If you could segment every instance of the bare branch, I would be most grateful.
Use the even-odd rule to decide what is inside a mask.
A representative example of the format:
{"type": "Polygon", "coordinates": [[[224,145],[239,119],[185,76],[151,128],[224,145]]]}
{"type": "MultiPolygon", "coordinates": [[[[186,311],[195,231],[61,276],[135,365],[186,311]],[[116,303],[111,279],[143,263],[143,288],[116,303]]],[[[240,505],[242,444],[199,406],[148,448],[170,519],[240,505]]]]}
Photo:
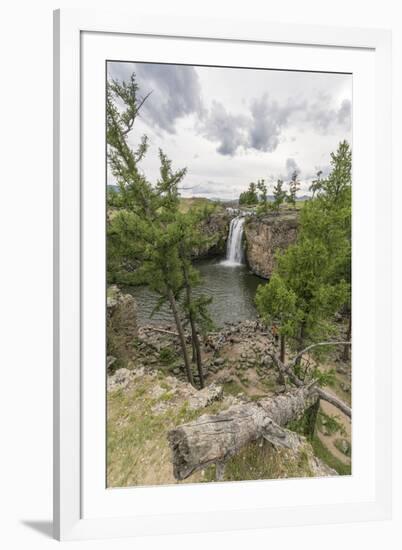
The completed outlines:
{"type": "Polygon", "coordinates": [[[333,405],[341,411],[347,416],[350,418],[352,417],[352,412],[351,408],[342,401],[332,394],[318,387],[317,390],[319,397],[333,405]]]}
{"type": "Polygon", "coordinates": [[[144,329],[151,331],[172,335],[177,337],[180,335],[176,332],[159,328],[150,326],[148,326],[144,329]]]}
{"type": "Polygon", "coordinates": [[[125,130],[122,130],[122,135],[125,136],[130,132],[133,126],[135,119],[137,116],[141,108],[145,102],[152,93],[152,91],[151,91],[144,97],[136,108],[132,110],[132,112],[129,120],[127,121],[125,130]]]}
{"type": "MultiPolygon", "coordinates": [[[[269,356],[272,358],[278,369],[282,374],[286,374],[293,383],[299,388],[305,385],[302,380],[299,379],[293,370],[295,363],[294,358],[289,365],[285,365],[275,353],[269,351],[269,356]]],[[[317,392],[320,398],[330,403],[336,407],[351,419],[352,413],[351,408],[342,401],[335,396],[326,391],[321,388],[317,387],[317,392]]],[[[322,345],[329,343],[320,343],[315,345],[323,344],[322,345]]],[[[336,342],[340,344],[345,342],[336,342]]],[[[309,346],[310,348],[314,346],[309,346]]],[[[331,342],[332,345],[334,342],[331,342]]]]}
{"type": "Polygon", "coordinates": [[[292,360],[290,364],[292,367],[296,365],[298,360],[306,353],[310,350],[314,348],[319,346],[338,345],[351,345],[351,341],[328,341],[324,342],[321,342],[313,344],[312,344],[308,346],[297,354],[292,360]]]}

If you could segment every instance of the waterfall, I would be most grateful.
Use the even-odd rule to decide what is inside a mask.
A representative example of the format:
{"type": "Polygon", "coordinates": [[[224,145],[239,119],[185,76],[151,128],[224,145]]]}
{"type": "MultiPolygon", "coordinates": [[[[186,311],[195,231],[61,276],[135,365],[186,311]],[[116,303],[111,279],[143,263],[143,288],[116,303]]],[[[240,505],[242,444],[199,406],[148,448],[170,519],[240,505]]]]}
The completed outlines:
{"type": "Polygon", "coordinates": [[[245,219],[244,217],[239,216],[232,219],[230,223],[229,233],[227,243],[226,259],[223,263],[230,266],[241,265],[243,262],[243,245],[242,241],[243,235],[243,227],[245,219]]]}

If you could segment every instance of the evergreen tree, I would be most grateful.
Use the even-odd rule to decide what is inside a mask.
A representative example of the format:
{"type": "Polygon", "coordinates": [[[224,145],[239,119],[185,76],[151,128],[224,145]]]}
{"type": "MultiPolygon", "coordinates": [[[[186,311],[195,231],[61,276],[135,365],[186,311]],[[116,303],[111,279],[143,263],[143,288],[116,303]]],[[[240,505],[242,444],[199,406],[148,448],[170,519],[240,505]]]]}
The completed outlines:
{"type": "Polygon", "coordinates": [[[194,298],[193,289],[201,283],[199,272],[193,267],[191,259],[196,247],[202,247],[208,244],[209,238],[202,233],[199,228],[209,213],[203,209],[194,208],[185,213],[178,213],[176,219],[177,226],[181,237],[179,243],[179,255],[181,262],[181,266],[183,277],[184,299],[184,311],[191,331],[193,351],[193,359],[196,363],[201,389],[205,385],[199,336],[198,331],[203,333],[212,328],[212,323],[208,311],[208,306],[213,299],[202,294],[194,298]]]}
{"type": "Polygon", "coordinates": [[[273,192],[274,200],[272,206],[273,210],[277,212],[278,213],[280,209],[281,206],[286,199],[287,194],[285,190],[283,188],[283,181],[280,179],[278,179],[275,186],[274,187],[273,192]]]}
{"type": "Polygon", "coordinates": [[[296,199],[297,193],[300,188],[300,182],[298,179],[298,174],[296,170],[295,170],[292,175],[291,179],[289,183],[289,192],[287,196],[286,197],[287,202],[295,208],[296,204],[296,199]]]}
{"type": "Polygon", "coordinates": [[[257,204],[258,202],[257,185],[253,182],[252,181],[249,185],[248,190],[240,194],[239,200],[239,204],[242,205],[249,206],[253,206],[257,204]]]}
{"type": "Polygon", "coordinates": [[[257,208],[257,213],[266,213],[268,209],[268,201],[267,190],[267,186],[264,179],[258,180],[257,187],[257,188],[260,193],[258,209],[257,208]]]}
{"type": "MultiPolygon", "coordinates": [[[[148,284],[160,297],[155,310],[167,301],[172,312],[178,332],[186,373],[189,382],[194,385],[190,361],[187,348],[181,309],[182,295],[186,292],[185,309],[190,318],[193,342],[199,345],[196,324],[201,311],[205,314],[206,303],[192,300],[192,286],[198,281],[198,274],[192,266],[189,257],[189,247],[195,238],[189,223],[183,224],[179,209],[179,197],[178,186],[186,174],[186,169],[174,171],[171,162],[163,152],[159,151],[160,165],[160,176],[155,186],[151,185],[140,170],[139,165],[147,150],[147,139],[144,135],[135,151],[128,144],[127,137],[133,128],[135,120],[141,107],[148,96],[140,99],[134,73],[128,82],[119,82],[115,80],[108,83],[107,96],[107,128],[108,160],[113,175],[119,187],[119,208],[115,208],[108,216],[108,272],[112,273],[116,266],[135,266],[135,281],[148,284]]],[[[201,358],[198,352],[197,359],[201,384],[203,384],[201,358]]],[[[116,197],[112,195],[113,203],[116,206],[116,197]]]]}
{"type": "Polygon", "coordinates": [[[301,212],[298,237],[296,243],[288,247],[286,251],[278,256],[276,269],[269,283],[259,288],[257,294],[257,306],[262,318],[279,320],[281,335],[285,336],[296,351],[301,351],[306,345],[327,339],[339,330],[333,319],[336,313],[343,308],[350,308],[350,266],[351,182],[350,175],[351,157],[349,146],[343,141],[335,154],[331,155],[332,170],[327,180],[323,180],[319,195],[305,204],[301,212]]]}
{"type": "Polygon", "coordinates": [[[316,175],[316,179],[312,181],[312,183],[309,188],[309,191],[312,192],[312,198],[314,198],[315,194],[321,190],[322,188],[322,182],[321,178],[322,174],[322,170],[318,171],[316,175]]]}

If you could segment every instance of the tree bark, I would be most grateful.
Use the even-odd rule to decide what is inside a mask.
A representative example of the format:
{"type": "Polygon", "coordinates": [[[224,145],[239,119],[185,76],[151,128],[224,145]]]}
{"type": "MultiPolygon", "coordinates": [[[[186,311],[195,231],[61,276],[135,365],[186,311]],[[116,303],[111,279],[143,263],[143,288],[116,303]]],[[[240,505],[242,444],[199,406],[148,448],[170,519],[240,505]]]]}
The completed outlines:
{"type": "MultiPolygon", "coordinates": [[[[279,371],[288,376],[289,378],[297,387],[302,388],[304,384],[293,371],[293,367],[297,359],[297,355],[289,365],[284,364],[273,352],[268,355],[270,355],[277,367],[279,371]]],[[[352,417],[352,411],[350,407],[335,396],[326,391],[321,388],[317,388],[317,392],[320,398],[332,404],[350,418],[352,417]]],[[[345,344],[347,342],[321,342],[310,346],[301,352],[300,356],[307,351],[306,350],[319,345],[334,345],[338,343],[345,344]]]]}
{"type": "MultiPolygon", "coordinates": [[[[343,354],[342,358],[344,362],[348,362],[350,359],[350,347],[349,345],[345,345],[343,350],[343,354]]],[[[347,340],[349,341],[351,340],[352,324],[352,320],[351,311],[348,312],[349,317],[348,321],[347,340]]]]}
{"type": "Polygon", "coordinates": [[[310,345],[298,352],[296,356],[294,357],[289,365],[291,368],[295,366],[301,360],[302,356],[310,350],[316,347],[323,346],[338,345],[351,346],[351,342],[349,341],[324,341],[326,342],[321,342],[315,343],[310,345]]]}
{"type": "Polygon", "coordinates": [[[217,415],[204,415],[195,421],[175,428],[168,433],[168,439],[172,452],[173,472],[176,479],[182,480],[190,476],[193,472],[210,464],[223,464],[230,458],[236,454],[246,445],[262,437],[274,445],[292,448],[294,444],[296,434],[284,428],[290,421],[301,417],[305,411],[317,403],[318,397],[317,388],[312,384],[291,391],[282,395],[253,402],[236,405],[217,415]]]}
{"type": "Polygon", "coordinates": [[[192,330],[192,336],[195,348],[197,367],[200,383],[201,389],[205,387],[204,373],[203,372],[201,352],[200,344],[196,328],[193,319],[190,319],[192,330]]]}
{"type": "Polygon", "coordinates": [[[308,438],[312,439],[314,436],[316,428],[316,423],[319,410],[320,406],[320,399],[317,399],[316,403],[309,408],[306,413],[306,425],[305,434],[308,438]]]}
{"type": "Polygon", "coordinates": [[[205,387],[204,375],[203,373],[201,351],[194,315],[191,309],[192,297],[191,287],[189,282],[187,270],[183,266],[183,272],[185,281],[186,289],[186,295],[188,310],[190,324],[192,336],[193,358],[195,354],[195,360],[196,360],[201,389],[205,387]]]}
{"type": "Polygon", "coordinates": [[[178,311],[176,302],[175,298],[171,289],[168,289],[168,297],[169,301],[174,317],[181,345],[187,378],[190,384],[194,385],[190,362],[186,345],[185,337],[184,332],[178,311]]]}
{"type": "MultiPolygon", "coordinates": [[[[280,337],[280,358],[283,364],[284,362],[285,364],[285,352],[286,348],[285,345],[285,336],[281,334],[280,337]]],[[[279,371],[279,383],[283,385],[286,385],[286,380],[282,371],[279,371]]]]}
{"type": "Polygon", "coordinates": [[[352,417],[352,411],[350,407],[342,401],[335,396],[326,391],[321,388],[317,388],[317,391],[320,398],[328,402],[333,405],[341,411],[347,416],[350,418],[352,417]]]}

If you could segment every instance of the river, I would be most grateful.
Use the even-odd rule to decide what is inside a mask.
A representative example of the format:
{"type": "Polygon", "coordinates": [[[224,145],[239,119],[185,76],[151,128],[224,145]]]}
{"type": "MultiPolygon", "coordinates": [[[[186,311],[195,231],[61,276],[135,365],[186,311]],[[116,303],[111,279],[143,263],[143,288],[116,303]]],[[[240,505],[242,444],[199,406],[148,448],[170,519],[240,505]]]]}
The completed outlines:
{"type": "MultiPolygon", "coordinates": [[[[193,291],[196,296],[202,293],[213,298],[212,302],[209,307],[210,314],[216,327],[222,327],[225,322],[236,321],[256,318],[256,309],[254,303],[255,292],[259,284],[265,284],[263,280],[251,273],[246,265],[230,265],[218,258],[199,261],[194,264],[201,274],[203,283],[193,291]]],[[[125,289],[135,297],[138,305],[138,319],[141,324],[166,322],[173,323],[173,319],[167,304],[150,319],[151,313],[157,302],[157,295],[146,286],[129,287],[125,289]]]]}

